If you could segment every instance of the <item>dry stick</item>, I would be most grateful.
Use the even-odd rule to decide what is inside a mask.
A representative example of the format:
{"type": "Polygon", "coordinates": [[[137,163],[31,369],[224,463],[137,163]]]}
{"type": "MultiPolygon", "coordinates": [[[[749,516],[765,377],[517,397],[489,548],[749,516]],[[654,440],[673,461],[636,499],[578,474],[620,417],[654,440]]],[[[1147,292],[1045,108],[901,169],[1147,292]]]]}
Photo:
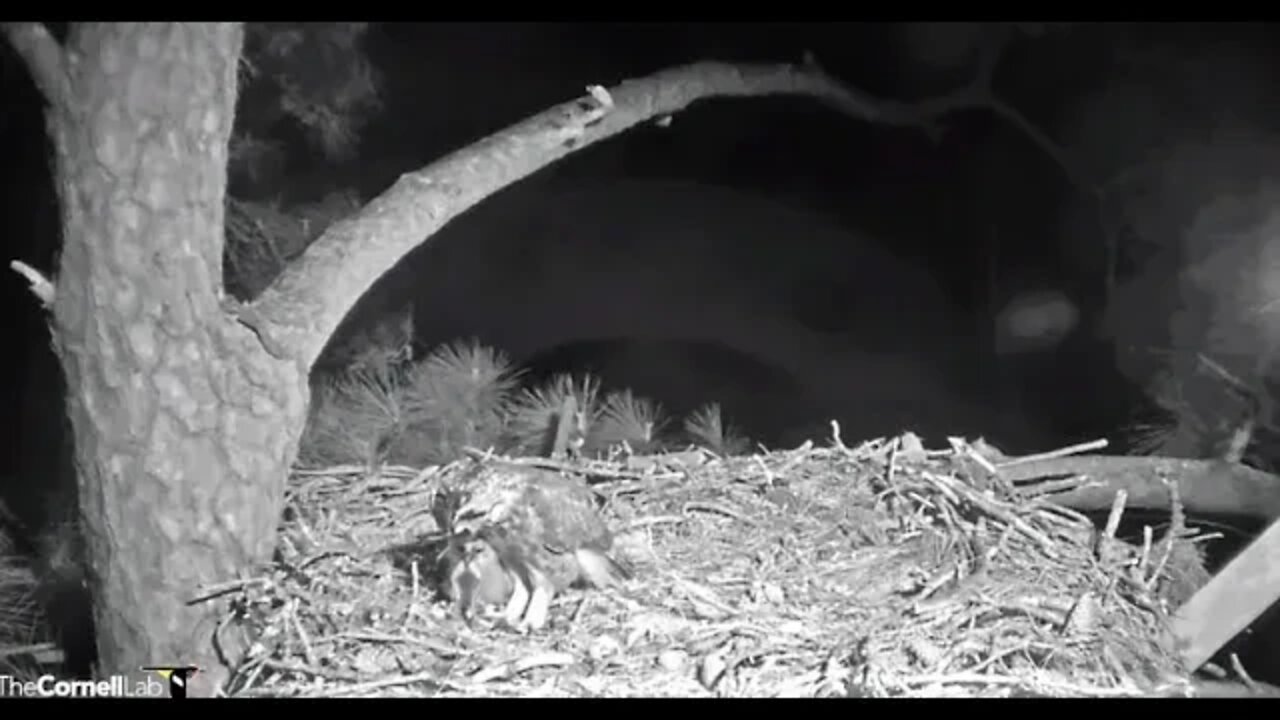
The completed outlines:
{"type": "Polygon", "coordinates": [[[550,453],[550,459],[558,461],[562,461],[567,458],[570,445],[572,439],[571,434],[575,424],[575,420],[578,410],[575,396],[571,392],[565,396],[556,417],[555,432],[552,447],[550,453]]]}
{"type": "Polygon", "coordinates": [[[482,683],[521,674],[530,670],[542,667],[556,667],[570,665],[575,662],[575,658],[572,654],[560,652],[545,652],[515,661],[502,663],[482,669],[471,676],[471,680],[477,683],[482,683]]]}
{"type": "Polygon", "coordinates": [[[307,697],[337,697],[400,686],[424,683],[437,688],[441,686],[440,675],[439,671],[429,671],[410,676],[396,677],[344,686],[326,689],[316,693],[307,693],[307,697]]]}
{"type": "Polygon", "coordinates": [[[1097,450],[1104,449],[1109,444],[1105,438],[1078,444],[1047,452],[1024,456],[1000,463],[995,467],[1002,469],[1032,462],[1055,459],[1097,450]]]}
{"type": "Polygon", "coordinates": [[[6,648],[0,648],[0,658],[4,658],[23,655],[31,655],[51,653],[61,654],[61,650],[52,642],[44,642],[35,644],[6,648]]]}
{"type": "Polygon", "coordinates": [[[1085,456],[1020,462],[1016,465],[1001,465],[1001,474],[1014,483],[1020,491],[1083,511],[1103,511],[1110,508],[1117,490],[1124,489],[1128,492],[1128,509],[1165,511],[1170,503],[1169,489],[1161,478],[1177,478],[1182,505],[1189,513],[1234,514],[1271,520],[1280,517],[1280,478],[1247,466],[1213,460],[1209,461],[1172,458],[1089,455],[1085,456]],[[1085,480],[1078,486],[1065,492],[1039,493],[1044,478],[1058,478],[1077,475],[1085,480]]]}
{"type": "Polygon", "coordinates": [[[1105,537],[1109,540],[1114,540],[1123,514],[1128,495],[1126,491],[1120,490],[1116,494],[1105,528],[1105,537]]]}

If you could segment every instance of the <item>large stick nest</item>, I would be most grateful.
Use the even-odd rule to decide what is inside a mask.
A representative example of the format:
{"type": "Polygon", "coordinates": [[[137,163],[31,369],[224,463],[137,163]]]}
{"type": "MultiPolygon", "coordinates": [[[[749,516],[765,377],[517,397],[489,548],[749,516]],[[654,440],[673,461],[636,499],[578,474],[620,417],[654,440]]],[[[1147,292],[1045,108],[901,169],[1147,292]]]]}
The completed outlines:
{"type": "MultiPolygon", "coordinates": [[[[1192,540],[1173,536],[1138,548],[1100,533],[1087,518],[1041,499],[1026,498],[969,444],[954,440],[951,450],[925,452],[913,436],[848,448],[837,437],[833,445],[723,459],[702,451],[560,465],[592,484],[616,533],[616,553],[638,567],[637,577],[618,590],[572,590],[558,597],[547,629],[522,636],[482,618],[469,628],[437,591],[436,554],[442,541],[430,510],[435,489],[456,475],[461,463],[419,470],[392,466],[371,477],[362,467],[295,472],[275,563],[239,587],[228,623],[256,639],[229,686],[232,696],[1115,696],[1186,693],[1189,685],[1169,630],[1167,614],[1207,579],[1192,540]]],[[[515,460],[554,467],[548,459],[515,460]]]]}

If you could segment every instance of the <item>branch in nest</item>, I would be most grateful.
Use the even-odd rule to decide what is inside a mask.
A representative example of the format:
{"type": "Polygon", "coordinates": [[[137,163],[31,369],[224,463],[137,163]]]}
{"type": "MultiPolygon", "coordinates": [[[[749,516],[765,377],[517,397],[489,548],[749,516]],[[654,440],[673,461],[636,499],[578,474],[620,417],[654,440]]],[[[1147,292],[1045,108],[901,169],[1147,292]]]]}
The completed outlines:
{"type": "Polygon", "coordinates": [[[1273,475],[1242,465],[1236,465],[1216,460],[1207,461],[1154,457],[1104,456],[1097,455],[1069,458],[1057,458],[1001,467],[1001,474],[1026,494],[1038,496],[1079,511],[1102,511],[1111,508],[1116,491],[1123,489],[1128,493],[1128,508],[1145,510],[1165,510],[1172,501],[1169,488],[1163,478],[1177,478],[1180,503],[1190,513],[1236,515],[1273,521],[1280,517],[1280,479],[1273,475]],[[1039,484],[1053,485],[1052,479],[1074,476],[1086,479],[1065,491],[1042,492],[1039,484]]]}

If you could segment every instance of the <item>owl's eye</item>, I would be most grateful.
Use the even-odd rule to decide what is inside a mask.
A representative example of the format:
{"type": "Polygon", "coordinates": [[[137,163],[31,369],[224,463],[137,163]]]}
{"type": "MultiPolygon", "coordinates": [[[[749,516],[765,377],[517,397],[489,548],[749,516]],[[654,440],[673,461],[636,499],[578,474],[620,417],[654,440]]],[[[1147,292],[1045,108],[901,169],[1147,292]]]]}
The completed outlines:
{"type": "Polygon", "coordinates": [[[470,509],[459,514],[456,518],[453,524],[454,531],[468,535],[474,535],[479,526],[483,525],[488,513],[481,509],[470,509]]]}

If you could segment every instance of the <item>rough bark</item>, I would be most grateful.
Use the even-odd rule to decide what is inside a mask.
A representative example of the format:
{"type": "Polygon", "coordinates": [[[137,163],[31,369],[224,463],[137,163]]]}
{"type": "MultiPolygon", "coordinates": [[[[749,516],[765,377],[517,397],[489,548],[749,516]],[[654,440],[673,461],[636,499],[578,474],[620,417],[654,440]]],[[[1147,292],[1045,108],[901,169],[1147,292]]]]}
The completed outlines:
{"type": "Polygon", "coordinates": [[[269,357],[255,336],[222,310],[223,215],[228,141],[233,123],[242,32],[240,24],[115,23],[77,25],[63,50],[36,25],[9,32],[11,39],[25,32],[39,53],[22,52],[50,102],[48,125],[56,150],[55,175],[63,213],[64,234],[53,313],[55,348],[65,373],[98,639],[100,674],[136,674],[142,665],[193,663],[203,667],[192,683],[192,693],[205,694],[225,677],[209,642],[220,616],[214,604],[187,606],[202,587],[225,582],[270,554],[288,470],[295,453],[307,402],[305,370],[293,362],[269,357]]]}

